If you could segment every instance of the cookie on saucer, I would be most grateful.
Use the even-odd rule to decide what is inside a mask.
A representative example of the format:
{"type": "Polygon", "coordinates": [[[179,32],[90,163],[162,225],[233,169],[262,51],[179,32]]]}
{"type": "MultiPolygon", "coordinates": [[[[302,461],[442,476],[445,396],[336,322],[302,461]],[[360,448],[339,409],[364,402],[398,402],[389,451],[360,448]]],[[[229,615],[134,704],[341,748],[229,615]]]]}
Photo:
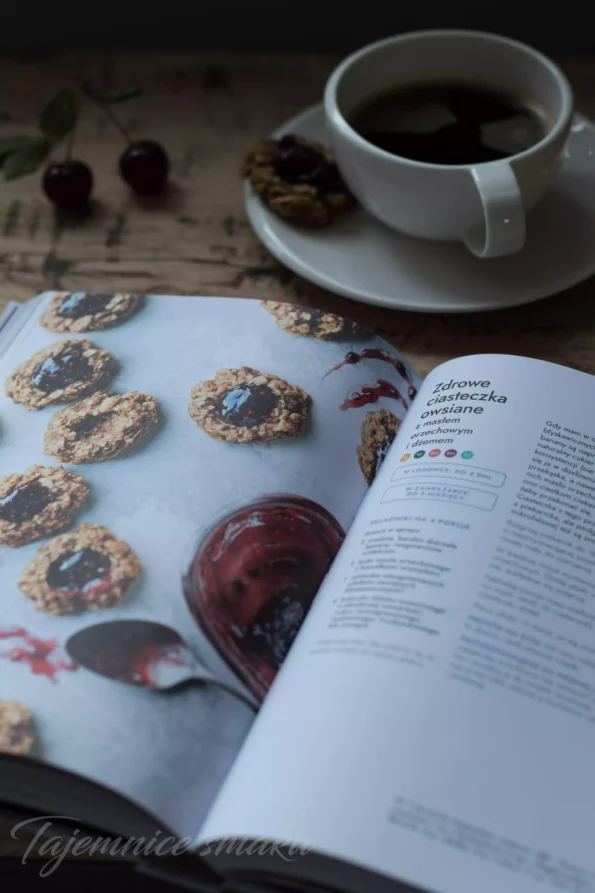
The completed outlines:
{"type": "Polygon", "coordinates": [[[330,150],[318,143],[300,136],[288,135],[278,140],[269,138],[258,143],[247,153],[241,168],[241,176],[249,181],[254,189],[271,211],[281,218],[303,228],[320,228],[329,225],[337,215],[353,204],[353,198],[342,178],[330,150]]]}

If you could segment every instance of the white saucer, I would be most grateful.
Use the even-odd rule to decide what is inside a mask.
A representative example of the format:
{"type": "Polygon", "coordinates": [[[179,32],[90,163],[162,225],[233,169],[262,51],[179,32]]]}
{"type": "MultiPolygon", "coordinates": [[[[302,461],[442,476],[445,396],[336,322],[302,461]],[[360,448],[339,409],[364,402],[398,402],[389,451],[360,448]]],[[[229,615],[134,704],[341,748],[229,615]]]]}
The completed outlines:
{"type": "MultiPolygon", "coordinates": [[[[312,231],[300,230],[285,223],[271,213],[247,185],[245,197],[248,216],[258,237],[275,257],[299,275],[333,292],[361,301],[395,308],[428,312],[465,312],[511,307],[540,299],[568,288],[595,273],[595,125],[581,116],[576,116],[557,185],[547,195],[529,218],[527,242],[522,252],[506,258],[483,260],[473,257],[462,245],[427,242],[399,234],[378,222],[361,209],[345,214],[325,230],[312,231]]],[[[314,106],[284,125],[274,134],[297,133],[328,144],[322,107],[314,106]]]]}

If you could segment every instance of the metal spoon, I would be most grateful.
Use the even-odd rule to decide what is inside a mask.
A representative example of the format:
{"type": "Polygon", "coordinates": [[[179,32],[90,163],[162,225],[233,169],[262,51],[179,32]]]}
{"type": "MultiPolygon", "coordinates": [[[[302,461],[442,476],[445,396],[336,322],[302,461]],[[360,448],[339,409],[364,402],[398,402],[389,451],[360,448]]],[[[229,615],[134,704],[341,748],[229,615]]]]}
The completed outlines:
{"type": "Polygon", "coordinates": [[[257,709],[259,705],[254,698],[232,684],[218,679],[202,662],[175,630],[163,624],[144,620],[119,620],[100,623],[86,628],[72,635],[65,644],[66,651],[74,661],[97,674],[122,682],[159,691],[169,689],[190,681],[215,684],[242,699],[253,708],[257,709]]]}

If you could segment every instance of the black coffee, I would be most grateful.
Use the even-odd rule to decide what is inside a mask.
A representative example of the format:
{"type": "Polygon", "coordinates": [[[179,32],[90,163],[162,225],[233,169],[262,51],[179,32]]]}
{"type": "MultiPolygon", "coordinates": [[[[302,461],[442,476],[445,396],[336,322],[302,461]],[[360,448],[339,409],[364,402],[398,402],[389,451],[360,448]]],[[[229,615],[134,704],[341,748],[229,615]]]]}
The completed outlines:
{"type": "Polygon", "coordinates": [[[474,84],[443,82],[409,85],[380,95],[363,105],[351,118],[351,126],[369,142],[390,153],[417,161],[446,165],[473,164],[506,158],[525,150],[540,141],[550,129],[547,111],[536,102],[521,96],[474,84]]]}

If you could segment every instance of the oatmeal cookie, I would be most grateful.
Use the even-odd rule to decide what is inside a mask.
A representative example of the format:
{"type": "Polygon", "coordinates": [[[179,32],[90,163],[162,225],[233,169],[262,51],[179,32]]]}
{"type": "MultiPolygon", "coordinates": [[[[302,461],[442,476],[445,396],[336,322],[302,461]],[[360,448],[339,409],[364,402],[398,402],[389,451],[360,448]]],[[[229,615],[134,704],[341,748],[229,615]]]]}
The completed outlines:
{"type": "Polygon", "coordinates": [[[362,423],[361,430],[361,445],[356,448],[360,468],[368,484],[371,485],[399,429],[401,422],[392,412],[383,408],[375,411],[368,411],[362,423]]]}
{"type": "Polygon", "coordinates": [[[31,711],[15,701],[0,699],[0,752],[16,755],[26,755],[30,753],[36,741],[36,736],[31,711]]]}
{"type": "Polygon", "coordinates": [[[61,530],[70,524],[74,513],[88,497],[89,489],[81,476],[63,468],[34,465],[21,474],[11,474],[0,478],[0,544],[10,547],[19,547],[61,530]]]}
{"type": "Polygon", "coordinates": [[[60,461],[75,464],[81,464],[109,460],[124,454],[154,430],[160,420],[157,400],[154,396],[134,391],[123,395],[110,392],[99,392],[57,412],[49,422],[44,438],[44,453],[55,457],[60,461]]]}
{"type": "Polygon", "coordinates": [[[116,325],[128,319],[139,307],[139,296],[125,294],[108,294],[79,292],[69,293],[64,292],[56,295],[40,318],[40,324],[49,331],[59,333],[80,333],[95,330],[99,330],[116,325]]]}
{"type": "Polygon", "coordinates": [[[309,413],[312,398],[298,386],[292,385],[275,375],[263,373],[249,367],[219,370],[214,379],[199,382],[192,388],[189,409],[190,416],[208,435],[217,440],[237,443],[264,442],[297,435],[309,413]]]}
{"type": "Polygon", "coordinates": [[[275,317],[277,326],[292,335],[311,336],[321,340],[333,340],[358,335],[361,329],[358,323],[349,319],[330,313],[298,305],[273,301],[263,300],[259,303],[268,312],[275,317]]]}
{"type": "Polygon", "coordinates": [[[68,615],[116,605],[130,584],[141,571],[141,564],[137,556],[128,545],[102,526],[83,523],[77,530],[59,535],[42,546],[24,570],[18,582],[18,586],[24,596],[33,601],[37,610],[55,615],[68,615]]]}
{"type": "Polygon", "coordinates": [[[28,410],[37,410],[49,405],[72,402],[103,385],[115,372],[116,364],[109,352],[96,347],[86,340],[66,339],[54,343],[38,351],[28,360],[20,364],[6,381],[6,395],[16,403],[23,404],[28,410]]]}
{"type": "Polygon", "coordinates": [[[322,145],[299,136],[288,135],[278,140],[270,139],[259,142],[246,155],[240,172],[242,177],[250,182],[254,190],[271,210],[280,217],[299,226],[310,228],[326,227],[337,214],[353,204],[353,199],[336,166],[332,152],[322,145]]]}

